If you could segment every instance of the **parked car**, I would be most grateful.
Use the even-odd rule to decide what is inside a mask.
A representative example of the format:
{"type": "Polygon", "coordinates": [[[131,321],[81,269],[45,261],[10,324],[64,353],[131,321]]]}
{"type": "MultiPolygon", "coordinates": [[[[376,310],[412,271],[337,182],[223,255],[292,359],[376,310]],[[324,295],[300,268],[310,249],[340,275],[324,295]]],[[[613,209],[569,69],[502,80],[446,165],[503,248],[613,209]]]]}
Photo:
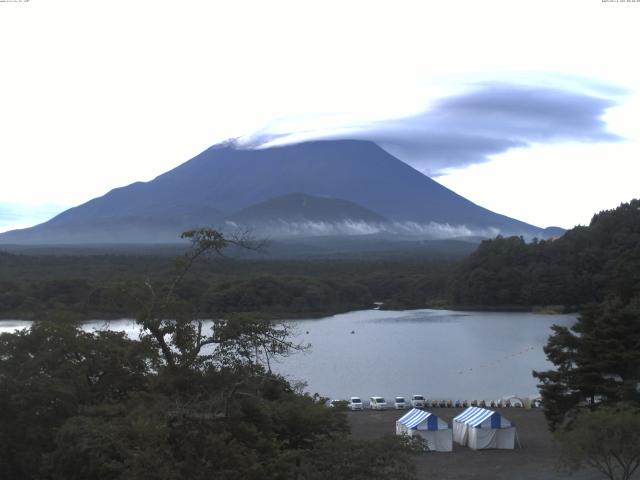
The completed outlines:
{"type": "Polygon", "coordinates": [[[411,399],[411,406],[415,408],[424,408],[425,406],[425,400],[424,396],[420,395],[414,394],[411,399]]]}
{"type": "Polygon", "coordinates": [[[359,410],[363,410],[363,404],[362,400],[358,397],[351,397],[348,406],[349,409],[353,411],[359,410]]]}
{"type": "Polygon", "coordinates": [[[407,403],[404,397],[395,397],[394,404],[395,409],[404,409],[407,407],[407,403]]]}
{"type": "Polygon", "coordinates": [[[384,398],[379,396],[371,396],[369,402],[370,400],[370,408],[373,410],[386,410],[387,408],[387,404],[384,398]]]}

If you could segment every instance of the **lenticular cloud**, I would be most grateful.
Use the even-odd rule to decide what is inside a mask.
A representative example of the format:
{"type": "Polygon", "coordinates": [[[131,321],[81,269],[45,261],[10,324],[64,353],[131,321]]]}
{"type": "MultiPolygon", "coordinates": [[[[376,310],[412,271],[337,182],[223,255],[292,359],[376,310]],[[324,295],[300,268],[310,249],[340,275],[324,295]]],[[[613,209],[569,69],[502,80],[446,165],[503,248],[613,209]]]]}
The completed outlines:
{"type": "Polygon", "coordinates": [[[608,109],[616,105],[614,98],[623,93],[613,88],[577,89],[566,83],[553,86],[548,82],[537,85],[502,82],[479,82],[461,93],[440,99],[432,103],[429,109],[418,115],[406,118],[376,121],[354,125],[335,125],[330,122],[321,129],[316,123],[316,129],[296,129],[296,121],[278,122],[260,131],[241,139],[242,145],[256,148],[298,142],[311,139],[333,139],[348,138],[374,141],[394,155],[427,174],[436,176],[448,170],[487,161],[490,156],[538,143],[585,142],[606,142],[619,141],[619,137],[608,131],[603,116],[608,109]]]}

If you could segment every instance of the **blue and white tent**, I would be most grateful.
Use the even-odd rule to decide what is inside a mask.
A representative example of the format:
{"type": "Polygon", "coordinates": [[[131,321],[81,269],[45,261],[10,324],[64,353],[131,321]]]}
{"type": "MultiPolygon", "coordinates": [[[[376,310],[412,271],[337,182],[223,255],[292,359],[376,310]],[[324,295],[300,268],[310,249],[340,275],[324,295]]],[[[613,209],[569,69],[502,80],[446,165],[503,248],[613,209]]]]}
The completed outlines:
{"type": "Polygon", "coordinates": [[[453,437],[455,441],[461,445],[466,445],[475,450],[480,449],[498,448],[499,449],[514,449],[516,434],[515,426],[498,412],[479,407],[469,407],[453,419],[453,437]]]}
{"type": "Polygon", "coordinates": [[[421,436],[425,441],[429,450],[436,451],[452,451],[452,431],[446,422],[432,413],[414,408],[408,412],[396,421],[396,435],[421,436]]]}

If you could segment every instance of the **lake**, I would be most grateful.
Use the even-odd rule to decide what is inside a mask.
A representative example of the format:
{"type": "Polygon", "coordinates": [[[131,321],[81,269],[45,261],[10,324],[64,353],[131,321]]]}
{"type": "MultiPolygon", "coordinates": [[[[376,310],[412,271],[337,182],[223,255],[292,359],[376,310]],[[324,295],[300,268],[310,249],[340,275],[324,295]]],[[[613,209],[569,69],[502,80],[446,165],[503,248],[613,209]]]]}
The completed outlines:
{"type": "MultiPolygon", "coordinates": [[[[543,351],[553,324],[569,326],[575,322],[576,315],[547,315],[530,313],[468,312],[424,309],[401,311],[368,310],[351,312],[318,319],[290,321],[295,325],[297,341],[313,345],[309,352],[292,355],[272,367],[292,380],[305,380],[308,384],[307,391],[334,398],[384,396],[388,398],[419,393],[431,398],[492,400],[511,395],[537,397],[536,381],[531,375],[532,370],[542,370],[550,368],[543,351]]],[[[84,324],[84,328],[91,330],[106,327],[136,336],[138,327],[130,320],[117,320],[112,322],[92,321],[84,324]]],[[[29,321],[0,321],[0,332],[28,327],[29,321]]]]}

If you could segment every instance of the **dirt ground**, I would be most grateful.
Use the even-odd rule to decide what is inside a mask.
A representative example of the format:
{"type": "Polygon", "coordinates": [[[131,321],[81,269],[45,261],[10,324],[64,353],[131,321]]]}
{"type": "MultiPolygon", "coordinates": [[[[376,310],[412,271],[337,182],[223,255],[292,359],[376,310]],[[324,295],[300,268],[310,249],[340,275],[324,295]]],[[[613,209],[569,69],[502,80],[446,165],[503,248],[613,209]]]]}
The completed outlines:
{"type": "MultiPolygon", "coordinates": [[[[556,468],[557,451],[541,410],[537,409],[506,408],[497,410],[506,418],[515,424],[520,442],[522,448],[513,450],[484,450],[476,451],[454,444],[453,452],[427,452],[417,457],[416,464],[419,479],[466,480],[498,480],[502,479],[519,480],[569,479],[574,480],[594,480],[604,478],[595,471],[584,471],[574,475],[558,472],[556,468]]],[[[369,439],[395,433],[395,421],[407,412],[394,410],[379,411],[346,412],[351,427],[352,436],[357,439],[369,439]]],[[[463,409],[447,408],[428,409],[451,425],[453,417],[460,413],[463,409]]]]}

